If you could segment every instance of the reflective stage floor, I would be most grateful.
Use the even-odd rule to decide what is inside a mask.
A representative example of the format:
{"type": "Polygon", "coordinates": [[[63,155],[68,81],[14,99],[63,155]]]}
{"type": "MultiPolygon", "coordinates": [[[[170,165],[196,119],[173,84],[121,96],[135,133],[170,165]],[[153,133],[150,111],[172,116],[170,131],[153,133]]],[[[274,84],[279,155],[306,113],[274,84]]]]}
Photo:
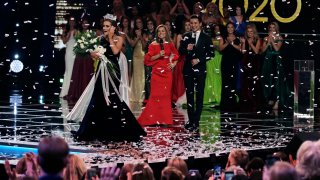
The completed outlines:
{"type": "MultiPolygon", "coordinates": [[[[184,125],[187,120],[186,110],[181,108],[173,109],[174,125],[169,127],[146,127],[147,135],[140,142],[134,143],[121,142],[123,143],[80,142],[76,142],[72,137],[70,131],[75,130],[79,127],[79,122],[72,122],[65,119],[66,115],[73,106],[63,100],[59,99],[57,95],[50,99],[46,99],[43,95],[35,96],[25,96],[16,94],[0,100],[0,129],[1,133],[0,142],[0,149],[7,149],[5,150],[0,150],[0,160],[8,158],[13,165],[26,151],[35,151],[40,137],[48,135],[58,135],[64,137],[71,147],[73,153],[77,153],[84,158],[87,166],[103,166],[110,163],[119,163],[139,161],[156,162],[163,162],[167,159],[173,156],[181,156],[185,158],[193,157],[196,158],[205,158],[213,155],[218,156],[229,152],[231,148],[241,148],[249,150],[257,150],[274,149],[286,147],[292,138],[294,134],[301,132],[307,132],[320,131],[319,115],[315,117],[314,121],[307,120],[293,121],[293,114],[292,110],[280,111],[236,112],[221,112],[217,109],[205,107],[202,114],[199,134],[193,134],[184,129],[184,125]]],[[[132,108],[136,118],[141,114],[141,106],[138,104],[133,104],[132,108]]]]}

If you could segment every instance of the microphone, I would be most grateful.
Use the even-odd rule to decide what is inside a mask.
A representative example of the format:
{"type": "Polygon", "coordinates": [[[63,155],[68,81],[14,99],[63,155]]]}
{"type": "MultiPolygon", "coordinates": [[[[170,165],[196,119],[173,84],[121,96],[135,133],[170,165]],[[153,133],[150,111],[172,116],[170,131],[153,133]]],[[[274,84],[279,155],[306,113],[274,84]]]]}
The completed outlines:
{"type": "Polygon", "coordinates": [[[192,41],[194,45],[196,42],[196,32],[192,32],[192,41]]]}
{"type": "Polygon", "coordinates": [[[159,41],[161,51],[162,50],[164,50],[163,41],[163,39],[160,39],[159,41]]]}

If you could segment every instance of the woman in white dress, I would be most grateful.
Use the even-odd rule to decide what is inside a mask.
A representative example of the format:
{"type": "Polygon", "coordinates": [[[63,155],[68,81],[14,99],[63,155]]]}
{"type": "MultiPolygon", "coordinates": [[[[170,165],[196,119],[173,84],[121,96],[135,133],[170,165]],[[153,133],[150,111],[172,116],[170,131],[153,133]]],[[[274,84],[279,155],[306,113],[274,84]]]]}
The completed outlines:
{"type": "Polygon", "coordinates": [[[75,44],[75,40],[74,36],[76,32],[77,32],[75,19],[72,17],[71,17],[68,22],[65,32],[62,36],[62,40],[65,45],[66,45],[65,60],[65,70],[62,88],[61,89],[60,97],[63,97],[67,95],[68,93],[69,88],[71,79],[75,57],[74,53],[73,52],[73,48],[75,44]]]}

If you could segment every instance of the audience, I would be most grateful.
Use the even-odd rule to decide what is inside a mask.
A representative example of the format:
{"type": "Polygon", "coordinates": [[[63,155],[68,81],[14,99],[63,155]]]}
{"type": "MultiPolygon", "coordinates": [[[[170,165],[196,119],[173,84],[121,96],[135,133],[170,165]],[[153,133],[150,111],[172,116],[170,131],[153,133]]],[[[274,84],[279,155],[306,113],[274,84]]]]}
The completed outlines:
{"type": "Polygon", "coordinates": [[[39,180],[50,180],[48,179],[57,180],[63,180],[63,170],[67,165],[68,163],[69,147],[65,140],[60,137],[45,137],[40,140],[38,147],[38,156],[37,158],[39,166],[40,164],[41,169],[40,173],[39,180]]]}
{"type": "Polygon", "coordinates": [[[154,177],[153,171],[147,163],[139,163],[135,165],[132,172],[132,180],[152,180],[156,179],[154,177]]]}
{"type": "Polygon", "coordinates": [[[121,169],[119,179],[120,180],[125,180],[129,179],[131,180],[132,178],[132,173],[134,166],[134,164],[130,163],[126,164],[124,164],[124,165],[121,169]]]}
{"type": "Polygon", "coordinates": [[[65,169],[64,170],[64,179],[73,180],[80,180],[84,179],[85,175],[86,175],[87,169],[85,164],[80,157],[76,155],[70,154],[68,157],[68,163],[65,169]]]}
{"type": "Polygon", "coordinates": [[[245,167],[249,160],[249,156],[247,152],[245,150],[237,149],[232,149],[228,157],[228,163],[227,161],[226,169],[227,169],[232,166],[240,166],[241,168],[245,168],[245,167]]]}
{"type": "Polygon", "coordinates": [[[303,180],[313,180],[320,179],[320,140],[319,140],[315,142],[310,141],[306,141],[302,144],[298,150],[297,155],[297,162],[296,167],[297,171],[303,180]]]}
{"type": "MultiPolygon", "coordinates": [[[[287,162],[287,155],[282,152],[276,152],[271,155],[279,160],[269,167],[264,165],[264,161],[259,157],[255,157],[248,162],[249,158],[249,154],[245,150],[239,149],[232,149],[228,157],[226,168],[221,174],[221,180],[245,180],[247,179],[254,180],[313,180],[320,179],[320,140],[315,142],[309,141],[304,142],[300,147],[297,153],[297,159],[296,168],[287,162]],[[242,167],[246,166],[247,174],[242,167]]],[[[38,147],[38,156],[32,153],[27,153],[17,164],[16,169],[11,169],[8,159],[5,162],[5,170],[10,180],[22,179],[27,180],[81,180],[88,179],[86,164],[76,155],[69,155],[69,147],[65,140],[60,137],[45,137],[40,140],[38,147]]],[[[113,180],[117,179],[124,180],[155,180],[153,171],[147,163],[138,163],[136,164],[125,164],[121,170],[117,167],[107,167],[100,170],[100,175],[93,176],[91,180],[113,180]]],[[[179,157],[174,157],[168,161],[167,166],[161,171],[161,180],[198,180],[202,179],[201,173],[197,169],[189,170],[185,161],[179,157]]],[[[211,180],[220,179],[220,175],[211,169],[206,172],[204,179],[209,179],[211,180]]]]}
{"type": "Polygon", "coordinates": [[[271,170],[265,169],[265,171],[263,176],[263,180],[298,180],[300,179],[297,172],[293,166],[287,162],[284,162],[278,161],[269,169],[271,170]]]}
{"type": "Polygon", "coordinates": [[[179,157],[175,157],[175,158],[170,159],[168,162],[167,166],[169,167],[173,167],[179,170],[183,175],[185,178],[188,174],[188,168],[186,163],[183,159],[179,157]]]}
{"type": "Polygon", "coordinates": [[[262,179],[262,173],[264,165],[264,161],[259,157],[254,157],[253,159],[249,161],[246,167],[246,169],[248,176],[250,179],[251,180],[257,180],[262,179]]]}
{"type": "Polygon", "coordinates": [[[164,168],[161,173],[161,180],[183,180],[185,176],[183,175],[181,171],[174,167],[173,167],[168,166],[164,168]]]}

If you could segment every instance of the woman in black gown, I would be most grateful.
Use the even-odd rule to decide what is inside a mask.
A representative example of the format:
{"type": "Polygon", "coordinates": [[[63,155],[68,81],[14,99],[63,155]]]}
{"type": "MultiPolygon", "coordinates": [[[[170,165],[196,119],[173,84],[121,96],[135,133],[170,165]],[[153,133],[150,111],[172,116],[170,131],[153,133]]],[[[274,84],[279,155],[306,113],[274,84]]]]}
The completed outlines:
{"type": "Polygon", "coordinates": [[[226,28],[227,26],[227,37],[220,41],[220,49],[222,53],[221,69],[222,77],[222,87],[221,96],[220,109],[226,111],[232,111],[237,110],[237,104],[239,91],[237,87],[237,81],[239,78],[239,63],[241,58],[240,45],[240,39],[235,36],[235,28],[232,22],[228,22],[226,28]]]}
{"type": "MultiPolygon", "coordinates": [[[[123,40],[122,37],[115,35],[115,22],[109,19],[104,19],[103,24],[103,36],[101,36],[100,43],[106,50],[104,54],[112,64],[114,70],[110,72],[110,69],[106,68],[107,64],[104,60],[100,60],[95,76],[94,76],[96,82],[88,84],[94,87],[90,102],[86,110],[81,110],[85,113],[80,126],[79,130],[75,133],[75,137],[79,140],[92,140],[96,139],[104,141],[138,141],[141,137],[146,135],[145,131],[141,127],[132,113],[129,108],[119,95],[120,75],[120,70],[118,62],[119,55],[123,44],[123,40]]],[[[91,55],[94,59],[99,57],[97,52],[91,52],[91,55]]],[[[77,104],[74,108],[78,108],[77,104]]]]}

